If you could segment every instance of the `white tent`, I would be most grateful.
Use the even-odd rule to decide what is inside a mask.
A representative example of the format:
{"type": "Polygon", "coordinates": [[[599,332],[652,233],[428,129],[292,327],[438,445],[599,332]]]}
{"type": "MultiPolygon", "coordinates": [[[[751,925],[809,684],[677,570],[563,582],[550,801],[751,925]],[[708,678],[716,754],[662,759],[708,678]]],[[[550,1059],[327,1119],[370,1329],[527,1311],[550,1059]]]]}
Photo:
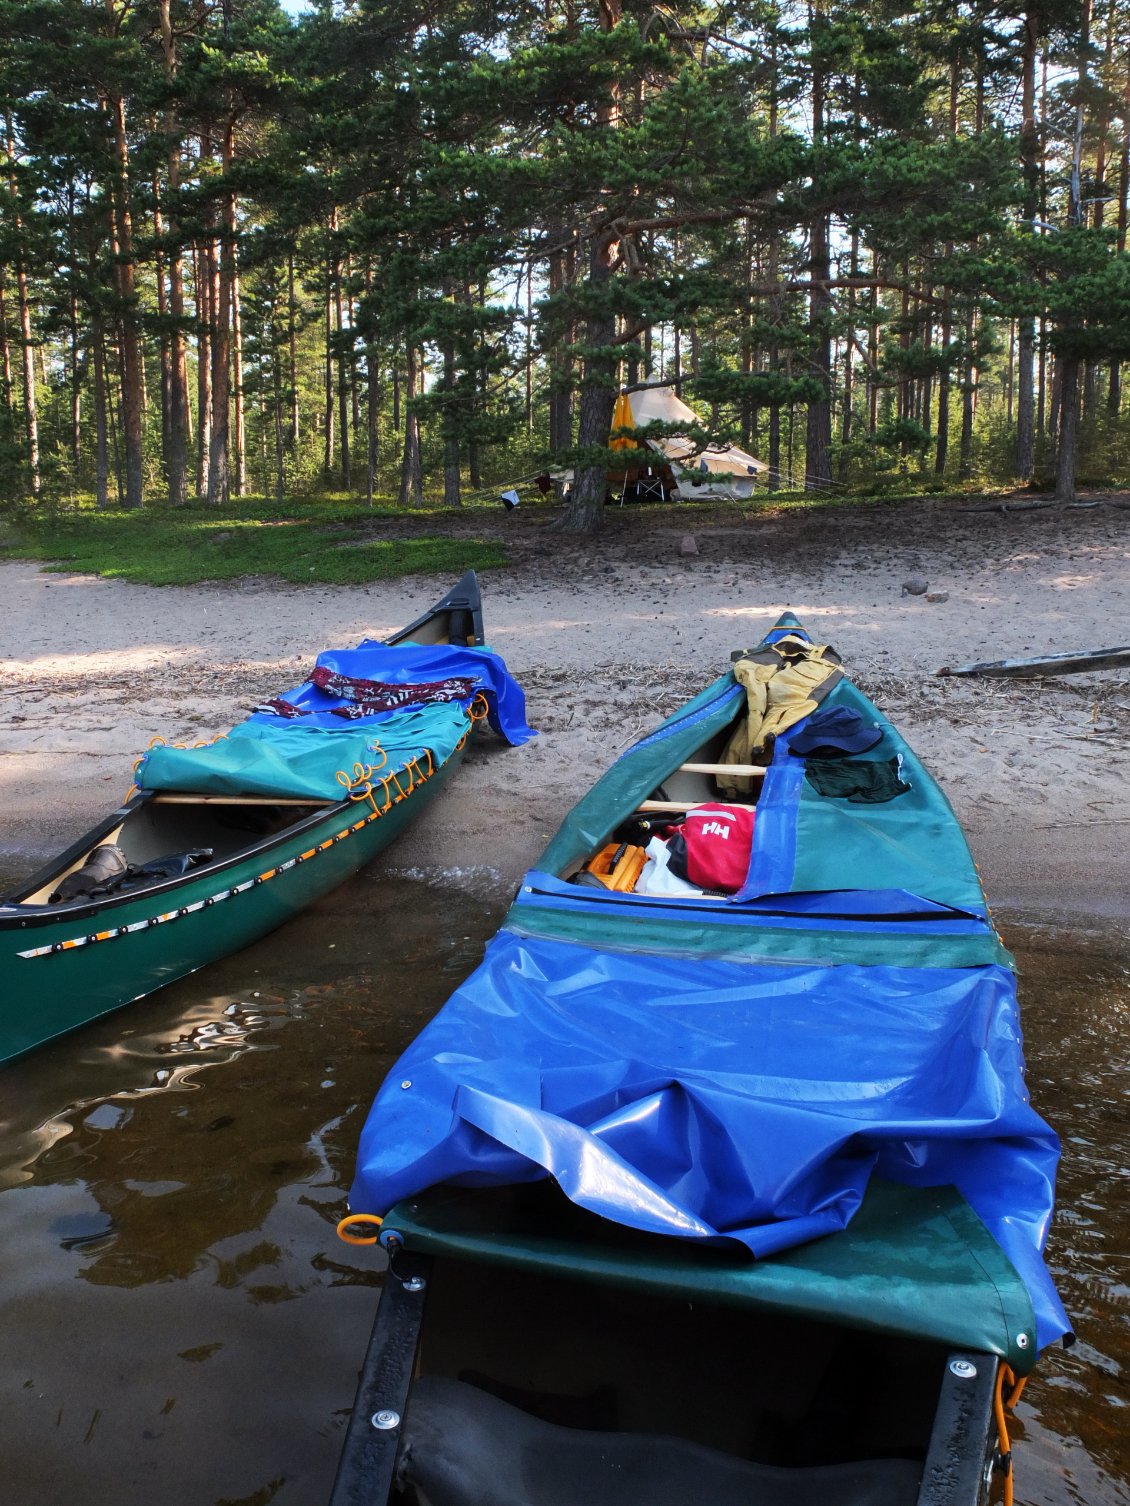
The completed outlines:
{"type": "MultiPolygon", "coordinates": [[[[677,434],[644,441],[664,459],[670,471],[675,495],[684,499],[745,500],[753,494],[759,477],[767,477],[768,466],[734,445],[710,446],[700,452],[692,439],[677,434]]],[[[632,426],[641,428],[652,422],[688,427],[703,427],[694,411],[669,388],[653,387],[620,395],[612,427],[628,427],[623,405],[629,406],[632,426]]],[[[614,439],[613,446],[620,447],[626,441],[614,439]]]]}

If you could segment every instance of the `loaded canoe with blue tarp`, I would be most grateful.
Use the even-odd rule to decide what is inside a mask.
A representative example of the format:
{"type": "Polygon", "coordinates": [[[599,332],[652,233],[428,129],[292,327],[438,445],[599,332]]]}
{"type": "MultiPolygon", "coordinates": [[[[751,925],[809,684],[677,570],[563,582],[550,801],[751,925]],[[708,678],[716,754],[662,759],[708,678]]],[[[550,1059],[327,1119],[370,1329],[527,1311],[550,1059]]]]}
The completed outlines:
{"type": "Polygon", "coordinates": [[[392,840],[441,789],[458,766],[473,722],[485,718],[513,744],[527,740],[523,694],[483,642],[481,605],[475,573],[470,572],[433,609],[385,644],[366,639],[355,648],[320,655],[310,681],[267,702],[228,733],[207,745],[185,748],[157,744],[135,765],[136,794],[0,904],[0,943],[5,983],[0,1008],[0,1063],[236,950],[269,931],[350,876],[392,840]]]}
{"type": "Polygon", "coordinates": [[[819,1499],[831,1506],[971,1506],[982,1498],[994,1396],[1001,1412],[1042,1347],[1069,1330],[1041,1257],[1052,1207],[1057,1139],[1027,1102],[1012,961],[993,929],[974,863],[946,798],[894,728],[845,677],[836,658],[787,618],[723,677],[620,758],[569,815],[517,897],[483,962],[394,1067],[365,1124],[344,1235],[383,1243],[391,1266],[334,1500],[386,1499],[393,1476],[406,1500],[564,1502],[565,1465],[516,1481],[505,1441],[562,1459],[588,1460],[589,1499],[664,1500],[638,1439],[648,1433],[671,1443],[670,1479],[699,1472],[699,1499],[819,1499]],[[644,876],[649,861],[663,868],[705,805],[711,840],[732,839],[734,803],[752,808],[752,838],[742,878],[720,893],[677,881],[657,894],[644,876]],[[631,889],[610,876],[644,841],[659,842],[631,889]],[[391,1354],[410,1354],[422,1385],[399,1373],[391,1354]],[[514,1492],[475,1496],[483,1472],[514,1492]],[[366,1425],[382,1409],[398,1419],[384,1430],[366,1425]],[[682,1336],[674,1352],[652,1340],[663,1331],[682,1336]]]}

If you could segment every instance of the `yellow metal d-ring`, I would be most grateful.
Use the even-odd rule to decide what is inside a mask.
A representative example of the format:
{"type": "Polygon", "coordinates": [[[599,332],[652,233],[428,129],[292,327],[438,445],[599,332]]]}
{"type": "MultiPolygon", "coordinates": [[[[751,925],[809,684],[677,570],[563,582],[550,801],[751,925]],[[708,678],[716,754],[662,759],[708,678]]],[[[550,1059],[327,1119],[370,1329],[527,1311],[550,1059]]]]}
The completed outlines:
{"type": "Polygon", "coordinates": [[[379,1216],[363,1214],[350,1214],[340,1220],[336,1227],[337,1236],[348,1244],[358,1246],[372,1246],[378,1244],[379,1232],[368,1236],[357,1236],[348,1231],[353,1227],[359,1225],[375,1226],[378,1232],[383,1221],[379,1216]]]}

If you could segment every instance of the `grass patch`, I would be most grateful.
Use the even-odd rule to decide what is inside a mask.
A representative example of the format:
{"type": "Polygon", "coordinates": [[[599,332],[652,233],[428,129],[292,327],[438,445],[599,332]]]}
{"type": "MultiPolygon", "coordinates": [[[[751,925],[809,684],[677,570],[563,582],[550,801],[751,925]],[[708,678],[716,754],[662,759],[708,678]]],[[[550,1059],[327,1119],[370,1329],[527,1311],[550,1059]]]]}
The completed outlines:
{"type": "Polygon", "coordinates": [[[476,540],[427,537],[392,539],[367,537],[365,525],[375,517],[418,519],[389,508],[371,510],[347,505],[322,506],[301,514],[265,503],[217,510],[194,509],[23,514],[9,523],[0,550],[0,557],[41,559],[53,571],[87,573],[149,585],[185,585],[257,575],[274,575],[292,583],[354,585],[416,573],[448,574],[505,565],[508,557],[502,545],[476,540]]]}

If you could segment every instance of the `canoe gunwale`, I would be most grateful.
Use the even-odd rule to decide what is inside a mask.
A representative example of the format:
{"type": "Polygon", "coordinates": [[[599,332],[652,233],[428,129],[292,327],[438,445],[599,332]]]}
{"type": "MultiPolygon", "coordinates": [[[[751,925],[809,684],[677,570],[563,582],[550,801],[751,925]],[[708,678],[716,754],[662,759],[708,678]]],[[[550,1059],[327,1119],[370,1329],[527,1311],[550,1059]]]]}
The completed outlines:
{"type": "Polygon", "coordinates": [[[401,1427],[414,1376],[433,1261],[427,1256],[405,1251],[396,1252],[396,1272],[388,1268],[359,1378],[329,1506],[358,1506],[388,1502],[392,1488],[402,1435],[401,1427]]]}
{"type": "MultiPolygon", "coordinates": [[[[324,826],[336,826],[352,812],[361,812],[366,820],[375,812],[368,809],[365,800],[346,798],[329,807],[318,807],[313,813],[222,858],[153,884],[107,895],[104,899],[51,905],[21,906],[16,896],[0,900],[0,933],[60,923],[86,921],[118,907],[172,894],[188,885],[216,876],[292,842],[298,837],[324,826]]],[[[104,834],[150,799],[153,793],[145,790],[67,850],[65,863],[61,858],[24,886],[24,892],[34,892],[97,843],[98,834],[104,834]]],[[[440,762],[427,750],[432,773],[411,783],[407,791],[386,807],[374,808],[378,818],[394,806],[408,800],[445,769],[457,752],[440,762]]],[[[340,836],[352,834],[349,826],[340,836]]]]}
{"type": "Polygon", "coordinates": [[[397,838],[442,793],[462,762],[463,750],[457,749],[416,792],[417,800],[401,799],[380,815],[346,812],[337,831],[304,832],[266,859],[247,860],[218,882],[208,867],[192,870],[174,897],[155,903],[146,889],[133,892],[130,906],[108,916],[32,930],[9,925],[0,929],[5,948],[1,966],[14,985],[0,1008],[0,1066],[257,941],[357,873],[397,838]]]}
{"type": "MultiPolygon", "coordinates": [[[[345,813],[361,803],[345,799],[328,808],[322,807],[312,814],[264,838],[254,841],[223,858],[149,885],[107,895],[104,899],[49,905],[21,906],[17,895],[0,900],[0,931],[91,919],[105,911],[151,897],[169,895],[205,876],[220,875],[225,871],[291,841],[297,836],[322,824],[336,824],[345,813]],[[9,911],[7,906],[20,906],[9,911]]],[[[133,814],[153,793],[146,790],[73,845],[66,855],[50,865],[24,886],[24,892],[34,892],[86,851],[97,845],[98,837],[120,822],[120,818],[133,814]]],[[[403,798],[407,798],[419,788],[418,784],[403,798]]],[[[436,763],[437,774],[444,765],[436,763]]]]}
{"type": "MultiPolygon", "coordinates": [[[[63,852],[55,855],[43,866],[21,883],[16,890],[0,896],[0,928],[8,918],[4,913],[5,907],[22,904],[23,896],[34,893],[61,874],[87,853],[144,803],[150,800],[154,792],[142,791],[109,813],[94,827],[78,838],[63,852]]],[[[30,907],[24,914],[33,913],[37,907],[30,907]]],[[[58,912],[58,906],[53,906],[51,911],[58,912]]]]}

